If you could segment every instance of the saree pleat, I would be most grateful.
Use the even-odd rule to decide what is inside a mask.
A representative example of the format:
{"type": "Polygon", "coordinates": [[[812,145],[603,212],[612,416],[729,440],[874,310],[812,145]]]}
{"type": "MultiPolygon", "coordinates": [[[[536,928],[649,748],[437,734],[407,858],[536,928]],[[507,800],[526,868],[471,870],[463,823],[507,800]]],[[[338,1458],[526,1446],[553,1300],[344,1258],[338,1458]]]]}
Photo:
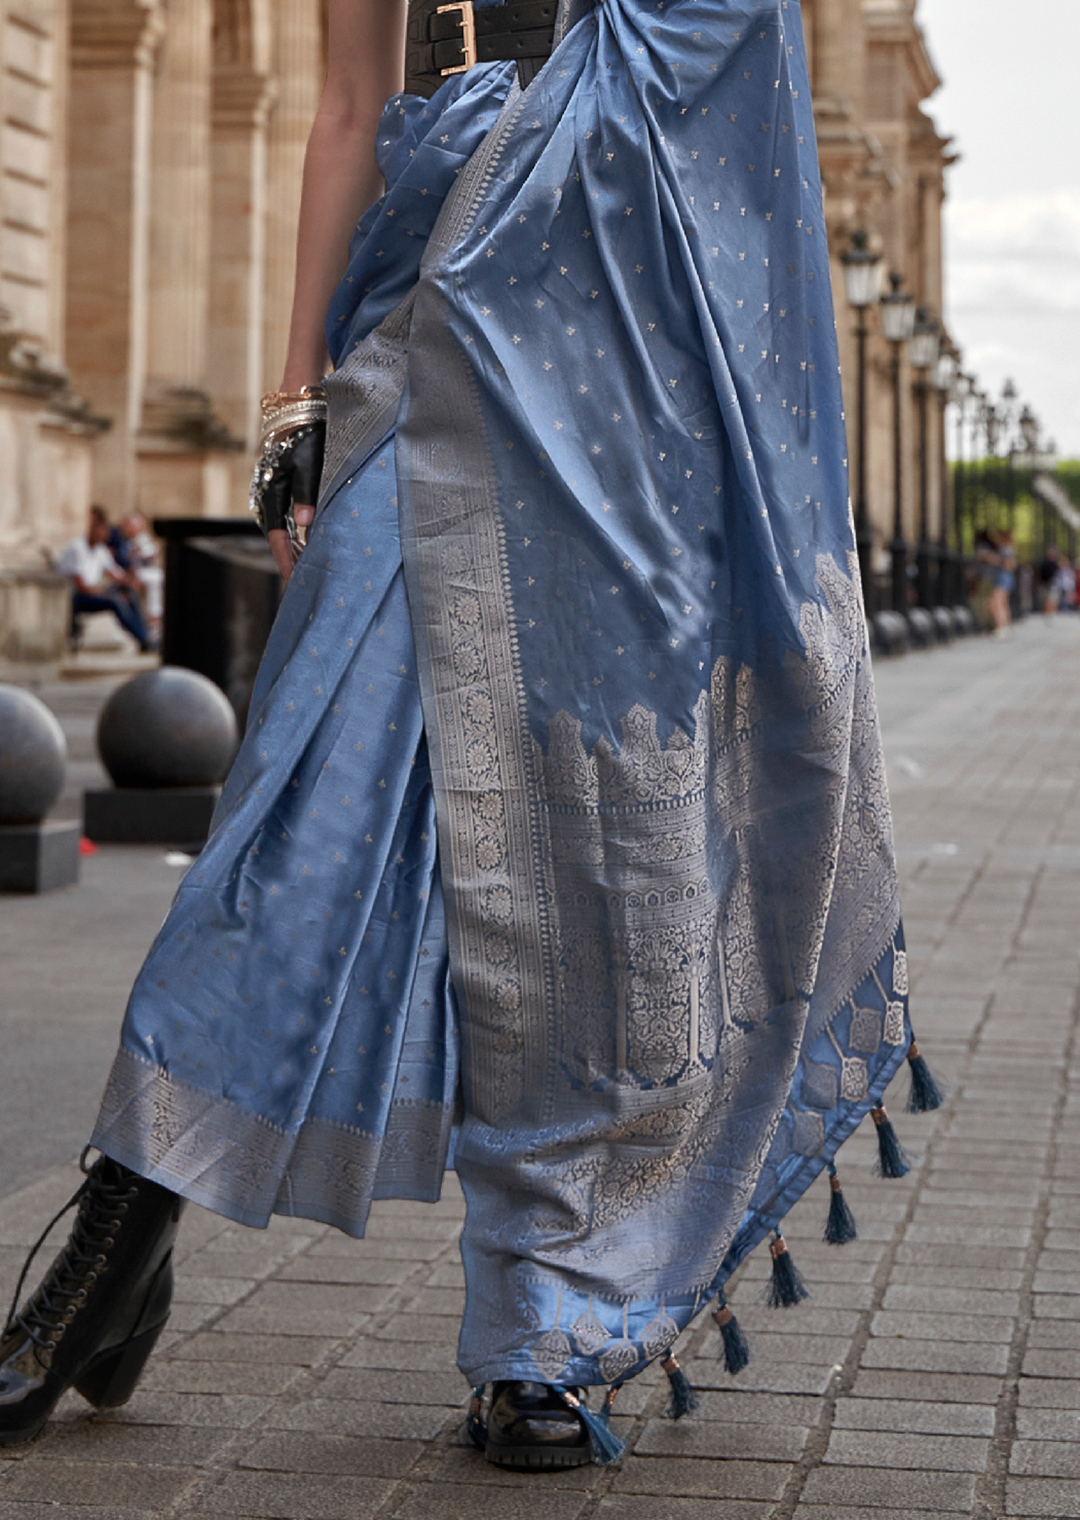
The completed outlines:
{"type": "Polygon", "coordinates": [[[186,880],[134,993],[97,1140],[109,1153],[232,1216],[262,1224],[273,1209],[326,1218],[360,1234],[371,1196],[435,1197],[450,1143],[469,1207],[462,1245],[468,1293],[458,1362],[472,1382],[517,1376],[591,1385],[630,1377],[661,1352],[822,1170],[901,1064],[910,1038],[895,864],[847,491],[844,432],[820,187],[796,0],[604,0],[562,5],[556,53],[524,92],[506,63],[455,77],[431,100],[393,98],[378,134],[387,193],[358,226],[347,274],[331,306],[330,441],[317,524],[284,599],[214,838],[186,880]]]}

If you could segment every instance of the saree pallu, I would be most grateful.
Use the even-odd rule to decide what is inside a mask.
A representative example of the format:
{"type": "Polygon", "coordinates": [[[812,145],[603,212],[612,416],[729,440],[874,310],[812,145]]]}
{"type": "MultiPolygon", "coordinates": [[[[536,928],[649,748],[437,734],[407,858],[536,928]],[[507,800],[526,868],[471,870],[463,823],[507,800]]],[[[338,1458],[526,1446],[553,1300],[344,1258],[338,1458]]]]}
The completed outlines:
{"type": "Polygon", "coordinates": [[[110,1155],[221,1212],[260,1225],[275,1211],[321,1218],[361,1235],[371,1197],[433,1198],[451,1154],[469,1203],[462,1245],[468,1292],[458,1361],[471,1382],[520,1377],[587,1385],[626,1379],[662,1352],[820,1172],[899,1068],[910,1039],[895,863],[847,492],[843,416],[813,125],[796,0],[563,3],[552,60],[523,92],[509,63],[474,67],[427,100],[395,97],[377,141],[387,194],[363,219],[329,316],[331,424],[319,515],[283,602],[212,840],[187,876],[135,989],[95,1140],[110,1155]]]}

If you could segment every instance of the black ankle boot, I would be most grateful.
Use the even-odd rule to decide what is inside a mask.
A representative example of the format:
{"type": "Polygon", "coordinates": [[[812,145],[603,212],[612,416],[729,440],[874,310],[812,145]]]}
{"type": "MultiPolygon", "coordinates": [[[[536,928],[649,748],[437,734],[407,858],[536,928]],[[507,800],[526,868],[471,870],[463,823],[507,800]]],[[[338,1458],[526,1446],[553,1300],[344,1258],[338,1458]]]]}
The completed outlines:
{"type": "Polygon", "coordinates": [[[494,1382],[491,1408],[488,1416],[485,1455],[488,1461],[503,1467],[526,1470],[575,1467],[592,1461],[590,1435],[580,1415],[569,1407],[555,1388],[543,1383],[520,1381],[494,1382]]]}
{"type": "Polygon", "coordinates": [[[62,1212],[77,1202],[79,1210],[69,1239],[29,1301],[16,1313],[19,1295],[34,1252],[27,1261],[0,1344],[0,1447],[29,1441],[39,1432],[64,1392],[73,1385],[96,1408],[114,1408],[129,1400],[144,1365],[168,1318],[173,1290],[172,1251],[183,1202],[178,1196],[103,1156],[88,1170],[85,1182],[62,1212]]]}

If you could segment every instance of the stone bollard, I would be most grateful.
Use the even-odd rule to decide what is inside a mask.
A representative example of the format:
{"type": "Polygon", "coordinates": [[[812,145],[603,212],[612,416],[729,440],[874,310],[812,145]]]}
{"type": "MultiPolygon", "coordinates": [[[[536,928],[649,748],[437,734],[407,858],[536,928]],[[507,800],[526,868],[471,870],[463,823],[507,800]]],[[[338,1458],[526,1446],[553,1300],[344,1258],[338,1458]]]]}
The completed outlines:
{"type": "Polygon", "coordinates": [[[96,739],[101,757],[115,787],[85,792],[85,834],[95,842],[163,843],[198,847],[205,842],[222,782],[237,748],[238,732],[234,712],[223,692],[206,677],[181,667],[166,666],[136,676],[115,691],[100,714],[96,739]]]}
{"type": "Polygon", "coordinates": [[[67,756],[66,738],[56,717],[40,700],[21,688],[0,684],[0,892],[40,893],[76,884],[79,876],[79,823],[72,821],[47,821],[45,815],[58,799],[64,784],[67,756]]]}

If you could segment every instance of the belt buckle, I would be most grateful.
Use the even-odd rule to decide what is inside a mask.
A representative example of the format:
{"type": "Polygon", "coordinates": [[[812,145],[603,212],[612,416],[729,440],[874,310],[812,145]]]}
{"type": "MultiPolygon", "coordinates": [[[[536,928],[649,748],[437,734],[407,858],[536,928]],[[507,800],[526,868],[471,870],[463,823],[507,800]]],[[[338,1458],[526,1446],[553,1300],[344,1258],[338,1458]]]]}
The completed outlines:
{"type": "Polygon", "coordinates": [[[461,65],[440,69],[440,75],[444,77],[464,72],[475,66],[478,61],[477,55],[474,10],[472,0],[454,0],[454,3],[444,4],[437,7],[436,14],[459,12],[462,30],[462,47],[464,61],[461,65]]]}

